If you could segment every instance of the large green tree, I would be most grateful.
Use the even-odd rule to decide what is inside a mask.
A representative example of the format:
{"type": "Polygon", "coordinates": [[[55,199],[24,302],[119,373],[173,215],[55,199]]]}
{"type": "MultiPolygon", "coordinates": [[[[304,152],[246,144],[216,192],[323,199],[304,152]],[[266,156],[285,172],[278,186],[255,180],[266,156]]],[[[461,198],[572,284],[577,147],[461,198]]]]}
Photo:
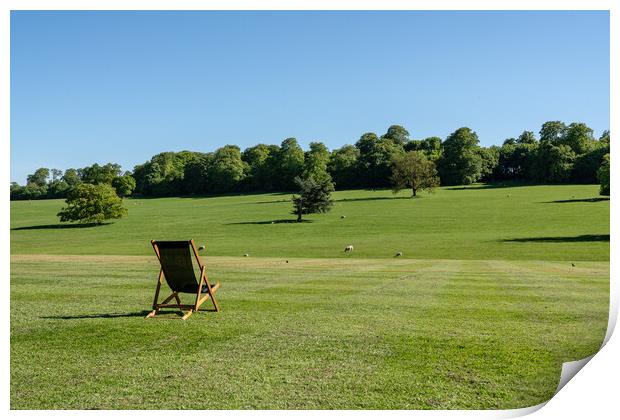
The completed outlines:
{"type": "Polygon", "coordinates": [[[47,168],[38,168],[34,173],[27,176],[27,184],[32,184],[37,186],[42,187],[47,185],[47,180],[50,175],[50,170],[47,168]]]}
{"type": "Polygon", "coordinates": [[[603,159],[602,165],[598,171],[597,175],[600,186],[600,194],[608,196],[610,195],[610,155],[606,154],[603,159]]]}
{"type": "Polygon", "coordinates": [[[69,187],[73,187],[81,182],[81,180],[79,174],[77,170],[72,168],[68,168],[70,169],[65,170],[64,175],[63,173],[62,179],[69,187]]]}
{"type": "Polygon", "coordinates": [[[245,149],[242,155],[243,161],[247,163],[249,167],[247,181],[247,188],[254,191],[273,191],[276,185],[277,163],[279,151],[279,146],[275,145],[259,144],[245,149]]]}
{"type": "Polygon", "coordinates": [[[540,132],[540,142],[543,143],[547,142],[554,144],[559,144],[564,135],[566,131],[566,126],[563,122],[559,121],[546,121],[542,126],[540,132]]]}
{"type": "Polygon", "coordinates": [[[106,220],[120,218],[127,214],[127,210],[122,203],[122,199],[118,197],[113,187],[107,184],[101,184],[97,185],[82,183],[77,186],[70,191],[66,200],[66,206],[57,214],[61,222],[68,222],[91,223],[101,224],[106,220]]]}
{"type": "Polygon", "coordinates": [[[278,185],[281,190],[291,190],[296,188],[295,179],[296,177],[301,176],[304,166],[304,152],[295,138],[286,138],[281,144],[278,159],[278,185]]]}
{"type": "Polygon", "coordinates": [[[160,153],[152,157],[151,160],[141,165],[137,165],[134,169],[133,176],[136,181],[136,192],[140,194],[156,196],[162,196],[178,194],[183,190],[183,182],[185,167],[188,162],[196,153],[183,151],[178,153],[172,152],[166,152],[160,153]]]}
{"type": "Polygon", "coordinates": [[[424,153],[419,151],[410,151],[404,154],[392,156],[392,173],[391,178],[394,194],[403,189],[411,189],[413,198],[417,196],[417,192],[424,190],[431,192],[440,185],[439,178],[434,163],[428,159],[424,153]]]}
{"type": "Polygon", "coordinates": [[[108,163],[102,166],[96,163],[92,165],[82,168],[78,170],[82,182],[93,184],[111,184],[113,180],[121,175],[121,165],[114,163],[108,163]]]}
{"type": "Polygon", "coordinates": [[[322,176],[327,174],[327,168],[330,157],[330,153],[327,147],[322,142],[312,142],[310,145],[310,150],[305,153],[304,167],[302,176],[305,178],[312,176],[322,176]]]}
{"type": "Polygon", "coordinates": [[[403,126],[397,125],[391,125],[388,129],[386,133],[381,138],[389,139],[396,143],[403,145],[409,141],[410,134],[403,126]]]}
{"type": "Polygon", "coordinates": [[[383,187],[388,186],[390,182],[389,178],[391,173],[391,160],[394,155],[404,153],[404,146],[398,142],[394,142],[392,139],[386,138],[379,139],[375,133],[366,133],[361,136],[356,145],[360,152],[358,162],[361,179],[365,186],[374,187],[383,187]]]}
{"type": "Polygon", "coordinates": [[[533,144],[537,143],[537,140],[535,134],[531,131],[523,131],[519,136],[516,141],[516,143],[521,144],[533,144]]]}
{"type": "Polygon", "coordinates": [[[297,215],[297,222],[302,222],[302,216],[307,214],[322,213],[328,212],[333,207],[333,201],[330,194],[334,191],[334,186],[329,177],[324,176],[317,178],[311,176],[307,178],[296,177],[295,182],[299,189],[299,196],[293,196],[293,209],[292,214],[297,215]]]}
{"type": "Polygon", "coordinates": [[[136,186],[135,178],[128,172],[123,175],[115,177],[112,181],[112,185],[120,197],[125,197],[131,195],[134,190],[136,186]]]}
{"type": "Polygon", "coordinates": [[[210,162],[208,171],[207,182],[209,187],[209,191],[217,193],[235,191],[239,189],[240,184],[243,180],[248,170],[248,164],[242,160],[240,150],[238,146],[228,145],[216,150],[210,162]]]}
{"type": "Polygon", "coordinates": [[[560,143],[569,146],[578,155],[586,153],[594,149],[596,141],[593,135],[593,130],[583,123],[571,123],[566,129],[562,138],[560,139],[560,143]]]}
{"type": "Polygon", "coordinates": [[[358,170],[358,161],[360,154],[360,150],[351,145],[346,145],[338,149],[334,150],[331,155],[328,165],[328,170],[338,190],[361,186],[358,170]]]}
{"type": "Polygon", "coordinates": [[[477,134],[468,127],[463,127],[450,134],[443,144],[443,150],[441,159],[439,161],[439,172],[442,184],[449,185],[471,184],[478,181],[482,177],[483,161],[479,151],[479,140],[477,134]]]}
{"type": "Polygon", "coordinates": [[[527,180],[531,178],[536,164],[537,151],[538,147],[538,143],[515,143],[513,144],[504,144],[499,150],[498,163],[494,171],[494,178],[504,180],[527,180]]]}
{"type": "Polygon", "coordinates": [[[536,161],[534,171],[534,178],[541,182],[559,183],[568,181],[570,179],[576,157],[574,151],[568,146],[563,144],[555,145],[548,142],[543,142],[537,150],[536,161]]]}

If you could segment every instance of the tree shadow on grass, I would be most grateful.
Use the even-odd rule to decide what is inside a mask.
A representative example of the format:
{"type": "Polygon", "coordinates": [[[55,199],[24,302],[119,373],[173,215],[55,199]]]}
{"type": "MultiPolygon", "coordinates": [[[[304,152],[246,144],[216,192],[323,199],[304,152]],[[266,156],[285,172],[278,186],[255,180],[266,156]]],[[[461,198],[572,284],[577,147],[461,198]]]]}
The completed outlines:
{"type": "Polygon", "coordinates": [[[107,223],[103,223],[99,224],[95,223],[77,224],[60,224],[38,225],[13,228],[12,227],[11,231],[31,230],[43,230],[66,229],[74,229],[89,228],[108,225],[113,223],[109,222],[107,223]]]}
{"type": "Polygon", "coordinates": [[[53,316],[43,316],[40,318],[47,319],[61,319],[65,320],[78,319],[90,319],[113,318],[138,317],[145,317],[152,311],[143,311],[127,313],[114,313],[92,314],[75,315],[53,316]]]}
{"type": "Polygon", "coordinates": [[[313,220],[303,220],[299,222],[295,219],[278,219],[280,220],[260,221],[252,221],[240,222],[228,223],[225,225],[256,225],[279,224],[287,224],[292,223],[290,224],[305,223],[313,223],[313,220]]]}
{"type": "MultiPolygon", "coordinates": [[[[53,316],[43,316],[39,318],[46,319],[68,320],[85,319],[104,319],[127,318],[139,317],[144,318],[152,311],[148,310],[142,310],[144,311],[125,313],[113,313],[91,314],[75,315],[53,316]]],[[[166,319],[176,319],[184,315],[183,311],[177,310],[159,311],[156,317],[166,319]]],[[[202,309],[202,307],[199,312],[216,312],[216,310],[211,308],[202,309]]]]}
{"type": "Polygon", "coordinates": [[[578,199],[574,199],[560,200],[544,202],[545,203],[567,203],[588,202],[597,202],[608,201],[611,199],[608,197],[595,197],[597,198],[578,199]]]}
{"type": "MultiPolygon", "coordinates": [[[[334,200],[334,202],[347,202],[366,201],[387,200],[406,200],[414,198],[410,196],[402,197],[403,196],[399,196],[397,197],[379,197],[357,198],[346,198],[342,199],[334,200]]],[[[420,197],[415,197],[415,198],[419,198],[420,197]]]]}
{"type": "Polygon", "coordinates": [[[291,199],[284,199],[280,200],[264,201],[253,202],[243,203],[244,204],[266,204],[285,203],[290,203],[291,201],[291,199]]]}
{"type": "Polygon", "coordinates": [[[526,186],[531,185],[524,183],[513,183],[509,182],[507,183],[498,183],[482,184],[466,185],[445,187],[444,190],[480,190],[493,189],[506,188],[526,186]]]}
{"type": "Polygon", "coordinates": [[[501,242],[536,242],[559,243],[582,242],[610,242],[610,234],[605,235],[583,235],[568,237],[536,237],[518,238],[502,240],[501,242]]]}

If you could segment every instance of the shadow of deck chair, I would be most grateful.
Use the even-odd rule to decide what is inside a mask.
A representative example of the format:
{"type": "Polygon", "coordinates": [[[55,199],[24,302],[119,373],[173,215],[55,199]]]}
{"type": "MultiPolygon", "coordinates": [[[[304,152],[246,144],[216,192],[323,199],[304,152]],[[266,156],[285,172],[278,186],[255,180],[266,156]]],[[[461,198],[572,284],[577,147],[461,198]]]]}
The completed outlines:
{"type": "Polygon", "coordinates": [[[221,311],[214,295],[215,291],[220,287],[220,283],[210,284],[206,272],[206,267],[201,262],[193,239],[188,241],[150,241],[153,247],[161,266],[153,304],[153,309],[145,318],[155,317],[162,308],[175,308],[189,311],[183,315],[182,319],[185,320],[200,309],[200,306],[210,298],[216,311],[221,311]],[[158,304],[159,296],[164,277],[173,293],[158,304]],[[193,294],[196,296],[194,304],[182,304],[179,295],[181,293],[193,294]],[[200,279],[197,281],[192,260],[192,252],[200,272],[200,279]],[[177,303],[169,303],[173,298],[177,303]]]}

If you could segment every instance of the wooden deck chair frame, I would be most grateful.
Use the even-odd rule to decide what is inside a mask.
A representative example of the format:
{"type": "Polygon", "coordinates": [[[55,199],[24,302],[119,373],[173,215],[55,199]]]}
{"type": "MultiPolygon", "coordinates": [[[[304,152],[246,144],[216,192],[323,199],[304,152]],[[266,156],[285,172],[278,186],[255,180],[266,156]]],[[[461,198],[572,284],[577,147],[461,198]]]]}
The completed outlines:
{"type": "Polygon", "coordinates": [[[200,277],[197,288],[195,302],[194,304],[182,304],[179,295],[179,291],[172,290],[172,293],[160,303],[158,303],[159,296],[165,275],[161,258],[160,250],[156,241],[152,239],[151,243],[160,264],[160,269],[153,304],[153,309],[145,318],[151,318],[156,316],[162,308],[175,308],[188,311],[182,317],[183,321],[187,319],[195,312],[199,311],[202,304],[211,299],[216,312],[220,312],[220,307],[214,295],[217,290],[220,286],[219,282],[214,285],[210,285],[206,271],[206,267],[201,261],[195,244],[193,239],[187,241],[193,253],[195,259],[200,269],[200,277]],[[168,303],[174,298],[177,304],[168,303]],[[203,284],[206,285],[206,291],[203,291],[203,284]]]}

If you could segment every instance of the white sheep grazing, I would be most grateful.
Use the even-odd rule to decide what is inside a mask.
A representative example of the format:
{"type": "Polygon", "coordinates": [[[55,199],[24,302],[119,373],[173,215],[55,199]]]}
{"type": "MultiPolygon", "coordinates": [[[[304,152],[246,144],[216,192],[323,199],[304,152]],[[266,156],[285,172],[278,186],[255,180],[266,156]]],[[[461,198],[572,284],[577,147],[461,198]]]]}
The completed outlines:
{"type": "Polygon", "coordinates": [[[403,255],[404,254],[400,251],[396,253],[395,257],[399,257],[403,255]]]}
{"type": "Polygon", "coordinates": [[[348,252],[353,251],[353,245],[349,245],[345,247],[344,252],[348,252]]]}

